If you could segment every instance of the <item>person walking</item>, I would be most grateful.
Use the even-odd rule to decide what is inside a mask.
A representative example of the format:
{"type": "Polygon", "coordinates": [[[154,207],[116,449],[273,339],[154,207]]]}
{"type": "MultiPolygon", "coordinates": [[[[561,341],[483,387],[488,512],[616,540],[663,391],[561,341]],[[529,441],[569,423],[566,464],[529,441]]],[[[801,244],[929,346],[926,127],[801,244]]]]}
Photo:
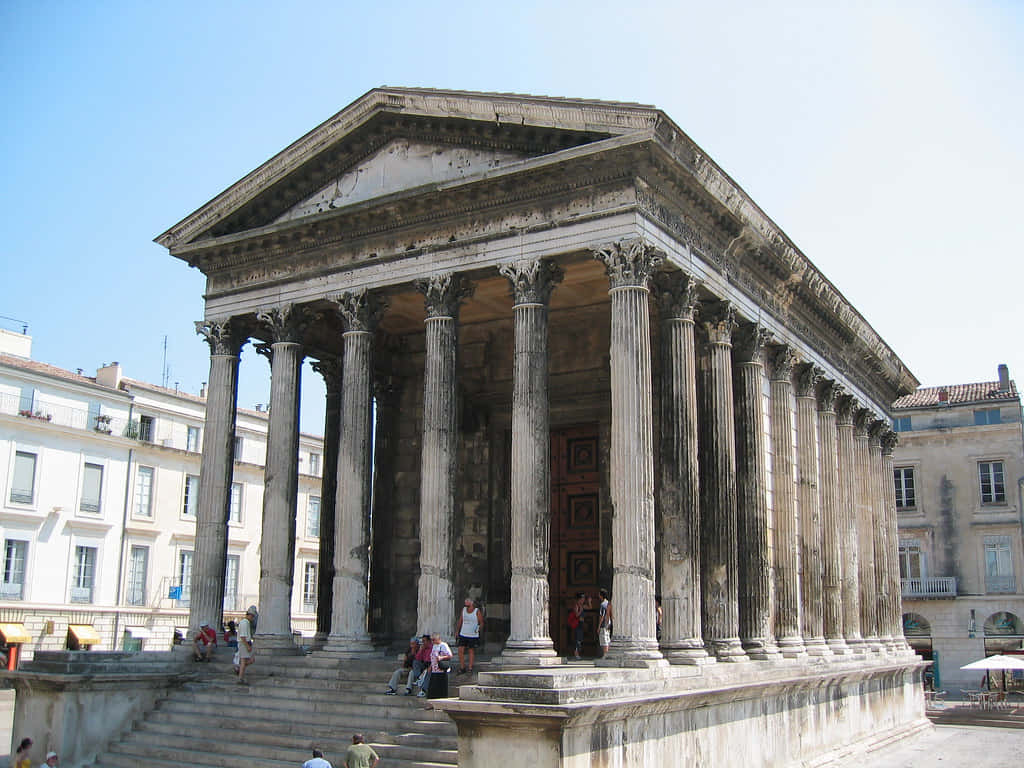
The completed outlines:
{"type": "Polygon", "coordinates": [[[357,733],[352,736],[352,744],[345,753],[344,764],[345,768],[374,768],[381,759],[372,748],[364,743],[364,737],[362,733],[357,733]]]}
{"type": "Polygon", "coordinates": [[[248,608],[244,617],[239,624],[238,635],[238,676],[237,683],[243,685],[249,684],[245,677],[247,667],[254,662],[254,624],[257,614],[257,608],[253,605],[248,608]]]}
{"type": "Polygon", "coordinates": [[[20,743],[15,753],[11,756],[10,763],[11,768],[31,768],[31,762],[30,753],[33,743],[31,738],[25,737],[20,743]]]}
{"type": "Polygon", "coordinates": [[[607,590],[602,587],[599,591],[600,598],[598,632],[598,643],[601,648],[602,656],[607,655],[609,649],[613,618],[611,602],[607,590]]]}
{"type": "Polygon", "coordinates": [[[464,674],[468,671],[465,662],[465,650],[468,649],[469,661],[468,672],[472,674],[475,661],[475,650],[478,646],[483,629],[484,618],[483,613],[472,598],[467,597],[456,627],[457,643],[459,659],[459,673],[464,674]]]}
{"type": "Polygon", "coordinates": [[[330,762],[325,759],[323,753],[320,749],[314,748],[312,750],[312,758],[303,763],[302,768],[333,768],[330,762]]]}

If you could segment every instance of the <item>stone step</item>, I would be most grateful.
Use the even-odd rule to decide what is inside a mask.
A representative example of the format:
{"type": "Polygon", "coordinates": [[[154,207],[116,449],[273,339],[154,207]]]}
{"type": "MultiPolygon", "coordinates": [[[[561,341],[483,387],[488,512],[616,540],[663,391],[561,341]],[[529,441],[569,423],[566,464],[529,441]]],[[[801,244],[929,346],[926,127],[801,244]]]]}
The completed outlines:
{"type": "MultiPolygon", "coordinates": [[[[210,760],[192,758],[188,761],[158,759],[148,755],[142,760],[135,754],[107,753],[93,764],[97,768],[138,768],[140,764],[152,768],[237,768],[239,760],[217,756],[210,760]]],[[[452,768],[453,764],[423,761],[389,761],[389,766],[398,764],[402,768],[452,768]]],[[[296,763],[265,762],[260,760],[260,768],[296,768],[296,763]]],[[[328,759],[336,766],[341,767],[344,753],[329,754],[328,759]]],[[[307,753],[298,764],[310,758],[307,753]]]]}
{"type": "MultiPolygon", "coordinates": [[[[343,680],[323,681],[297,681],[287,678],[264,679],[254,678],[251,682],[250,688],[255,687],[262,694],[281,697],[301,698],[310,701],[332,701],[342,697],[353,703],[379,704],[388,704],[392,698],[401,705],[417,698],[404,695],[404,685],[400,685],[399,692],[393,697],[385,694],[386,684],[374,683],[358,683],[348,684],[343,680]]],[[[230,695],[239,689],[233,676],[224,675],[214,678],[207,678],[185,685],[186,689],[199,696],[205,692],[209,695],[230,695]]],[[[453,685],[449,688],[454,692],[457,687],[453,685]]]]}

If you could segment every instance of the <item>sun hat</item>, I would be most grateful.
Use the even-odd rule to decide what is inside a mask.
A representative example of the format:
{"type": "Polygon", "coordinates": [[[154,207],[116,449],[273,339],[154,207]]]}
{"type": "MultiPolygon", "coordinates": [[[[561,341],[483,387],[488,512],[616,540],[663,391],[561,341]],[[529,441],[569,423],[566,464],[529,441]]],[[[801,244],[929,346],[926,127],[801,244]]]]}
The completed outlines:
{"type": "Polygon", "coordinates": [[[199,624],[200,628],[207,627],[211,626],[209,624],[209,623],[204,621],[199,624]]]}
{"type": "Polygon", "coordinates": [[[59,755],[55,752],[52,751],[48,752],[45,759],[48,760],[51,758],[59,757],[57,756],[59,755]]]}
{"type": "Polygon", "coordinates": [[[254,605],[252,605],[247,608],[246,613],[248,614],[257,615],[257,607],[254,605]]]}

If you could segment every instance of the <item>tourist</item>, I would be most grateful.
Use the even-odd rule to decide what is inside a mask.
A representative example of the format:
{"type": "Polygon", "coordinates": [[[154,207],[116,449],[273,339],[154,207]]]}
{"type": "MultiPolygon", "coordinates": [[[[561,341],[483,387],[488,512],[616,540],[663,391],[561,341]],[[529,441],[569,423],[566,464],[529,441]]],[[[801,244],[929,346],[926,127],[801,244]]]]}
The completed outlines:
{"type": "Polygon", "coordinates": [[[394,670],[385,693],[387,695],[395,695],[397,691],[398,680],[404,675],[408,675],[407,686],[407,692],[411,685],[412,674],[411,672],[417,655],[420,649],[418,637],[413,636],[409,641],[409,649],[405,652],[402,662],[403,666],[394,670]]]}
{"type": "Polygon", "coordinates": [[[59,761],[58,755],[55,751],[51,751],[47,753],[45,761],[40,767],[41,768],[47,767],[52,768],[58,765],[59,761]]]}
{"type": "Polygon", "coordinates": [[[572,633],[574,649],[574,658],[579,659],[581,656],[582,647],[584,636],[584,616],[585,610],[591,608],[591,599],[582,592],[577,592],[573,603],[568,614],[567,623],[572,633]]]}
{"type": "Polygon", "coordinates": [[[353,735],[352,740],[352,744],[346,752],[344,763],[345,768],[372,768],[377,765],[380,759],[374,750],[364,743],[364,738],[361,732],[353,735]]]}
{"type": "Polygon", "coordinates": [[[33,743],[32,739],[26,737],[20,743],[15,753],[11,758],[10,763],[11,768],[31,768],[31,761],[29,754],[33,743]]]}
{"type": "Polygon", "coordinates": [[[323,753],[320,749],[314,748],[312,751],[312,758],[303,763],[302,768],[333,768],[330,762],[324,759],[323,753]]]}
{"type": "Polygon", "coordinates": [[[245,677],[247,667],[254,662],[254,625],[258,614],[254,604],[247,609],[245,616],[239,624],[238,633],[238,639],[239,643],[237,655],[238,659],[238,676],[237,683],[243,685],[249,684],[245,677]]]}
{"type": "MultiPolygon", "coordinates": [[[[448,694],[448,672],[450,668],[450,661],[453,655],[449,645],[442,640],[439,633],[432,633],[431,638],[432,643],[430,661],[430,670],[427,684],[426,695],[430,698],[446,698],[448,694]]],[[[419,696],[425,695],[422,687],[419,696]]]]}
{"type": "Polygon", "coordinates": [[[224,640],[226,647],[235,648],[236,650],[238,646],[237,631],[237,623],[233,620],[227,621],[227,624],[224,633],[224,640]]]}
{"type": "Polygon", "coordinates": [[[660,642],[662,629],[663,613],[661,595],[655,595],[656,625],[656,639],[660,642]]]}
{"type": "Polygon", "coordinates": [[[464,651],[468,648],[469,661],[468,672],[472,673],[475,660],[475,650],[478,646],[483,629],[484,614],[472,598],[467,597],[456,627],[458,653],[459,657],[459,673],[464,674],[468,671],[465,664],[464,651]]]}
{"type": "Polygon", "coordinates": [[[602,656],[607,655],[609,649],[613,616],[611,603],[607,589],[601,588],[599,591],[600,598],[598,632],[598,643],[601,648],[602,656]]]}
{"type": "Polygon", "coordinates": [[[202,661],[209,662],[217,644],[216,632],[210,627],[209,623],[204,621],[200,625],[199,629],[193,640],[193,660],[198,662],[202,661]]]}
{"type": "Polygon", "coordinates": [[[424,679],[429,676],[430,657],[432,648],[431,636],[425,633],[422,637],[419,650],[416,655],[411,669],[409,675],[404,695],[411,695],[413,686],[419,687],[421,691],[425,690],[424,679]]]}

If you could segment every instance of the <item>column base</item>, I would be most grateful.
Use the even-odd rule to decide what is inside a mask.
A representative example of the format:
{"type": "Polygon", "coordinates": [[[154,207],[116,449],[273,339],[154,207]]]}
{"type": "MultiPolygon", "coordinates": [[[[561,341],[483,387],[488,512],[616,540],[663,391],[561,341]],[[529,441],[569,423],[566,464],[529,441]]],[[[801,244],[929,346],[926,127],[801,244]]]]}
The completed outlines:
{"type": "Polygon", "coordinates": [[[776,661],[782,658],[778,648],[773,643],[766,639],[762,638],[751,638],[741,641],[742,648],[750,659],[756,661],[776,661]]]}
{"type": "Polygon", "coordinates": [[[848,656],[853,654],[853,650],[847,645],[845,638],[839,637],[841,638],[827,638],[826,643],[829,649],[834,656],[848,656]]]}
{"type": "Polygon", "coordinates": [[[327,642],[323,645],[321,652],[340,659],[364,659],[377,653],[368,636],[360,637],[355,637],[332,634],[327,638],[327,642]]]}
{"type": "Polygon", "coordinates": [[[750,661],[750,657],[746,654],[738,637],[736,638],[715,639],[708,641],[708,650],[716,657],[718,661],[725,663],[741,663],[750,661]]]}
{"type": "Polygon", "coordinates": [[[328,641],[329,634],[325,632],[317,632],[312,639],[309,646],[312,650],[317,651],[322,650],[328,641]]]}
{"type": "Polygon", "coordinates": [[[655,642],[641,641],[629,641],[613,637],[608,654],[594,661],[595,666],[602,667],[657,668],[669,666],[669,662],[663,657],[655,642]]]}
{"type": "Polygon", "coordinates": [[[257,654],[277,656],[298,655],[301,653],[291,634],[257,634],[254,638],[254,644],[257,654]]]}
{"type": "Polygon", "coordinates": [[[708,654],[701,641],[693,639],[677,645],[663,646],[660,649],[663,656],[670,664],[675,665],[704,666],[716,663],[716,659],[708,654]]]}
{"type": "Polygon", "coordinates": [[[845,637],[847,645],[850,649],[851,653],[860,656],[867,654],[868,650],[865,640],[859,636],[845,637]]]}
{"type": "Polygon", "coordinates": [[[814,657],[829,657],[833,655],[824,638],[825,637],[818,637],[808,638],[803,641],[808,655],[814,657]]]}
{"type": "Polygon", "coordinates": [[[808,654],[803,642],[802,637],[796,636],[779,638],[777,641],[779,652],[784,659],[800,659],[807,658],[808,654]]]}
{"type": "Polygon", "coordinates": [[[500,656],[492,659],[492,663],[504,669],[546,667],[559,665],[563,663],[562,657],[557,654],[550,639],[522,641],[508,641],[500,656]]]}

